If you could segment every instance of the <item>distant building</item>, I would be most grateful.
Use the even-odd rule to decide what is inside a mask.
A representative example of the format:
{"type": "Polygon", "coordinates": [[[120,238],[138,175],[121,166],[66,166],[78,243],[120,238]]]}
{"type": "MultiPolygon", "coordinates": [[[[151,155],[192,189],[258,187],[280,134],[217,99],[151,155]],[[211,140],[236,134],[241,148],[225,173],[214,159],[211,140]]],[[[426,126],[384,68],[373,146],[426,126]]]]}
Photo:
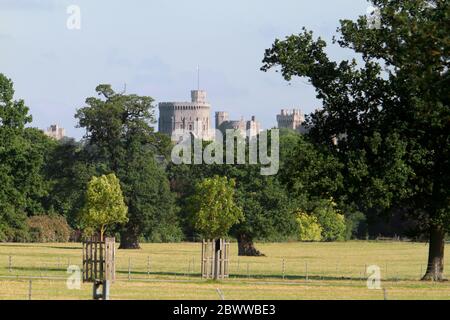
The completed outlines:
{"type": "Polygon", "coordinates": [[[171,137],[172,141],[177,142],[183,135],[188,133],[192,134],[197,138],[205,140],[212,140],[210,114],[211,105],[206,101],[206,91],[200,90],[193,90],[191,93],[191,102],[163,102],[159,103],[159,132],[165,133],[171,137]]]}
{"type": "Polygon", "coordinates": [[[229,120],[229,116],[227,112],[219,111],[221,112],[216,112],[215,117],[215,124],[216,130],[220,130],[222,133],[226,133],[226,130],[235,130],[241,132],[242,135],[248,135],[249,137],[253,137],[257,135],[261,132],[261,124],[257,121],[255,116],[252,116],[250,121],[246,121],[242,118],[239,120],[229,120]]]}
{"type": "Polygon", "coordinates": [[[57,140],[61,140],[62,139],[66,136],[65,133],[65,129],[56,124],[54,124],[47,128],[47,130],[43,132],[48,136],[57,140]]]}
{"type": "Polygon", "coordinates": [[[255,116],[253,116],[252,115],[251,120],[247,121],[246,125],[246,129],[250,137],[253,137],[258,135],[261,131],[261,126],[259,121],[257,121],[255,116]]]}
{"type": "Polygon", "coordinates": [[[290,129],[295,130],[301,133],[305,133],[308,131],[307,130],[304,125],[305,122],[305,118],[301,110],[297,109],[292,109],[290,110],[286,109],[282,109],[280,114],[277,115],[277,118],[278,128],[286,128],[290,129]]]}

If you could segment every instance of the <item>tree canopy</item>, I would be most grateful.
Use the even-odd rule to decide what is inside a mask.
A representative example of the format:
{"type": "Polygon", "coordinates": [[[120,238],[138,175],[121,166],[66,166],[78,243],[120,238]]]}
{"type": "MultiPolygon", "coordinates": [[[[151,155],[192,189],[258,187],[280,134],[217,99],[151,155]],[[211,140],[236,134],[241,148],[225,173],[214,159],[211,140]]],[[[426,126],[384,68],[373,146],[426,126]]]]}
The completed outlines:
{"type": "Polygon", "coordinates": [[[190,197],[189,201],[193,224],[199,233],[208,239],[217,239],[227,236],[231,227],[244,219],[242,210],[236,203],[234,198],[235,194],[235,188],[236,184],[234,180],[225,177],[213,176],[215,177],[205,179],[197,183],[195,187],[195,193],[190,197]]]}
{"type": "Polygon", "coordinates": [[[0,73],[0,198],[0,241],[26,240],[26,227],[25,223],[26,217],[44,213],[43,200],[48,193],[49,184],[44,175],[44,167],[55,144],[54,142],[37,129],[25,127],[32,119],[28,108],[23,100],[14,100],[14,91],[12,81],[0,73]]]}
{"type": "Polygon", "coordinates": [[[343,20],[339,29],[341,36],[334,41],[345,49],[351,49],[361,57],[360,61],[356,60],[336,62],[331,60],[325,52],[326,42],[320,38],[315,38],[313,33],[304,29],[302,33],[278,40],[265,53],[262,70],[266,71],[280,65],[282,74],[288,82],[293,76],[306,77],[315,88],[324,108],[312,114],[309,124],[311,128],[310,134],[316,143],[326,145],[343,166],[343,192],[348,203],[363,211],[374,209],[381,213],[396,207],[407,207],[409,219],[419,220],[421,228],[430,234],[430,247],[428,268],[424,279],[442,279],[444,239],[450,225],[450,153],[449,62],[449,2],[441,0],[428,1],[422,0],[395,1],[391,0],[376,0],[372,2],[380,11],[380,25],[374,28],[363,15],[357,21],[343,20]]]}
{"type": "Polygon", "coordinates": [[[88,184],[85,197],[84,207],[81,212],[80,220],[84,228],[89,228],[99,232],[100,238],[102,240],[107,227],[114,224],[125,224],[128,220],[127,214],[128,210],[127,206],[125,205],[120,183],[115,174],[110,174],[97,177],[94,176],[88,184]]]}
{"type": "Polygon", "coordinates": [[[126,204],[128,208],[129,221],[121,230],[121,248],[139,248],[138,239],[145,234],[149,237],[154,237],[162,240],[166,239],[175,240],[179,239],[180,232],[176,216],[176,208],[163,167],[157,158],[167,156],[170,139],[154,131],[155,118],[153,101],[152,97],[121,94],[113,91],[110,85],[100,85],[95,89],[102,98],[92,97],[86,99],[86,106],[77,111],[76,117],[79,121],[79,126],[86,129],[85,140],[85,145],[86,158],[89,163],[94,163],[97,171],[101,174],[113,171],[121,182],[126,204]]]}

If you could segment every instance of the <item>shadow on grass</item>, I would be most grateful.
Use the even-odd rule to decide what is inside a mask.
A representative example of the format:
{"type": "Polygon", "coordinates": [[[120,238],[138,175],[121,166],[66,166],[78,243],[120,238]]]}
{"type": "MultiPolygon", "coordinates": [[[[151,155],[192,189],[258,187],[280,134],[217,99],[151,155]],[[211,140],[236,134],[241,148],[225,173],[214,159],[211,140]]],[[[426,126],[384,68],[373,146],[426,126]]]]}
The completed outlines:
{"type": "MultiPolygon", "coordinates": [[[[346,276],[342,276],[338,277],[334,276],[329,276],[311,275],[307,277],[304,275],[288,275],[284,277],[282,275],[272,274],[245,275],[241,274],[230,274],[229,279],[254,280],[270,280],[287,281],[291,280],[316,281],[366,281],[366,278],[346,276]]],[[[147,280],[149,276],[196,278],[201,279],[201,273],[169,272],[157,272],[133,271],[129,272],[126,270],[116,270],[116,274],[130,276],[130,280],[147,280]]],[[[66,272],[67,269],[63,267],[22,267],[18,266],[13,268],[11,273],[6,273],[7,276],[9,274],[14,275],[15,271],[40,273],[45,274],[45,272],[50,272],[54,273],[59,272],[66,272]]],[[[388,281],[395,282],[409,279],[397,279],[387,279],[388,281]]],[[[127,278],[125,277],[121,277],[121,281],[127,278]]],[[[21,276],[27,276],[26,274],[21,276]]]]}
{"type": "MultiPolygon", "coordinates": [[[[48,246],[45,248],[60,249],[77,250],[82,250],[82,246],[76,247],[59,246],[48,246]]],[[[44,247],[43,245],[42,247],[44,247]]]]}
{"type": "MultiPolygon", "coordinates": [[[[309,280],[340,281],[338,280],[347,281],[354,281],[358,280],[365,281],[365,278],[357,277],[348,277],[340,276],[342,277],[330,276],[322,276],[312,275],[307,278],[303,275],[290,275],[283,277],[282,275],[272,274],[245,275],[239,274],[230,274],[229,279],[239,279],[246,280],[244,279],[261,280],[267,279],[276,280],[282,280],[286,281],[293,280],[309,280]]],[[[155,272],[135,271],[127,272],[129,271],[116,270],[116,274],[128,275],[129,273],[133,280],[133,276],[139,275],[148,276],[165,276],[188,277],[196,277],[201,278],[201,273],[168,272],[155,272]]],[[[140,278],[134,278],[134,280],[138,280],[140,278]]]]}
{"type": "Polygon", "coordinates": [[[82,246],[77,247],[73,246],[60,246],[42,245],[38,245],[30,243],[31,244],[16,243],[18,244],[1,244],[0,242],[0,248],[3,247],[22,248],[42,248],[59,249],[78,250],[82,250],[82,246]]]}
{"type": "MultiPolygon", "coordinates": [[[[3,275],[14,275],[14,273],[18,271],[21,272],[29,272],[40,273],[44,274],[47,272],[62,272],[66,273],[67,272],[67,268],[63,267],[57,268],[59,267],[25,267],[15,266],[17,267],[13,267],[11,272],[8,272],[3,275]]],[[[19,276],[26,276],[26,274],[22,275],[19,276]]]]}

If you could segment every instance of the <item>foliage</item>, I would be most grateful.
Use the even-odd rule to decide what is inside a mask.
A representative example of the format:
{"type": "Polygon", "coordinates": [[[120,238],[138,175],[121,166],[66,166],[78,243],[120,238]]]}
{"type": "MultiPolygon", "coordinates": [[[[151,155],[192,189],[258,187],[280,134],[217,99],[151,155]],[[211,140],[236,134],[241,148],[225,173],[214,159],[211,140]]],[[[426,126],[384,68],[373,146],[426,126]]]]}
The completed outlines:
{"type": "Polygon", "coordinates": [[[54,146],[54,142],[37,129],[25,127],[33,120],[28,113],[28,109],[23,100],[13,101],[14,93],[13,82],[0,73],[0,198],[0,241],[17,241],[26,238],[26,217],[43,212],[42,198],[47,195],[49,186],[43,174],[43,167],[47,160],[47,156],[54,146]]]}
{"type": "Polygon", "coordinates": [[[296,220],[298,224],[299,229],[298,240],[303,241],[322,241],[322,228],[319,223],[317,217],[302,212],[298,212],[296,220]]]}
{"type": "Polygon", "coordinates": [[[325,241],[342,241],[346,239],[346,224],[345,220],[344,215],[340,214],[338,210],[336,210],[336,204],[331,201],[321,200],[314,209],[312,213],[317,218],[318,222],[322,228],[322,239],[325,241]]]}
{"type": "Polygon", "coordinates": [[[89,161],[88,153],[82,143],[76,141],[72,139],[66,139],[59,142],[51,153],[50,158],[45,167],[45,173],[50,185],[50,190],[48,195],[44,201],[48,210],[65,216],[69,224],[76,229],[80,229],[79,220],[79,214],[84,204],[86,189],[91,177],[104,173],[104,170],[102,170],[89,161]]]}
{"type": "Polygon", "coordinates": [[[27,223],[29,230],[29,241],[42,243],[49,242],[68,242],[70,238],[72,230],[64,217],[57,215],[37,215],[39,216],[34,216],[27,219],[27,223]]]}
{"type": "MultiPolygon", "coordinates": [[[[254,239],[267,240],[282,240],[296,235],[297,227],[293,211],[295,207],[285,188],[280,182],[276,176],[261,176],[260,171],[260,165],[240,165],[234,164],[212,165],[189,165],[185,164],[179,165],[169,164],[168,171],[172,190],[177,196],[177,202],[180,209],[180,219],[184,228],[184,233],[190,236],[194,234],[194,229],[188,214],[188,204],[186,200],[194,194],[194,185],[203,179],[217,176],[225,176],[236,181],[235,200],[242,209],[245,219],[231,228],[230,233],[239,240],[244,236],[250,241],[254,239]]],[[[280,151],[288,150],[289,144],[281,135],[280,140],[280,151]]],[[[281,155],[280,164],[286,159],[281,155]]],[[[209,144],[204,142],[203,149],[209,144]]]]}
{"type": "Polygon", "coordinates": [[[195,227],[206,239],[215,239],[225,237],[232,226],[238,223],[244,219],[242,210],[235,202],[234,196],[236,183],[233,179],[229,179],[225,177],[214,176],[213,178],[207,178],[196,184],[195,193],[190,199],[190,209],[192,213],[192,219],[195,227]]]}
{"type": "Polygon", "coordinates": [[[335,40],[341,47],[353,50],[363,58],[360,64],[356,60],[336,62],[330,60],[325,52],[326,44],[321,38],[314,39],[313,33],[305,30],[301,34],[289,36],[284,41],[276,40],[272,47],[266,51],[262,69],[267,70],[275,66],[281,66],[281,73],[288,82],[294,76],[309,78],[323,104],[323,109],[314,113],[311,118],[311,135],[316,142],[326,145],[345,167],[342,171],[346,202],[360,211],[371,209],[389,209],[393,207],[407,207],[412,218],[420,222],[422,229],[430,234],[429,268],[426,279],[432,275],[442,279],[445,231],[450,227],[450,116],[448,88],[450,83],[449,70],[449,28],[450,2],[442,0],[373,0],[373,4],[380,10],[380,26],[372,28],[364,15],[356,21],[342,20],[340,30],[341,37],[335,40]],[[333,139],[339,142],[334,146],[333,139]]]}
{"type": "Polygon", "coordinates": [[[81,224],[85,227],[98,230],[100,235],[100,239],[102,239],[107,227],[114,224],[125,224],[128,220],[127,215],[128,209],[124,202],[119,180],[117,178],[114,174],[111,174],[98,177],[93,176],[87,187],[85,203],[80,215],[81,224]]]}
{"type": "Polygon", "coordinates": [[[121,248],[138,248],[138,239],[142,236],[152,238],[152,233],[159,234],[158,227],[167,230],[171,230],[175,233],[166,237],[178,237],[179,231],[174,198],[170,191],[167,178],[161,164],[156,160],[156,156],[167,156],[170,140],[159,133],[155,133],[151,124],[156,123],[152,97],[120,94],[113,91],[110,85],[99,85],[95,91],[104,98],[91,97],[86,99],[86,106],[77,111],[76,117],[79,121],[79,126],[86,129],[85,139],[86,143],[85,149],[89,163],[94,163],[96,169],[99,173],[114,172],[121,182],[126,204],[129,209],[129,221],[121,230],[121,248]]]}

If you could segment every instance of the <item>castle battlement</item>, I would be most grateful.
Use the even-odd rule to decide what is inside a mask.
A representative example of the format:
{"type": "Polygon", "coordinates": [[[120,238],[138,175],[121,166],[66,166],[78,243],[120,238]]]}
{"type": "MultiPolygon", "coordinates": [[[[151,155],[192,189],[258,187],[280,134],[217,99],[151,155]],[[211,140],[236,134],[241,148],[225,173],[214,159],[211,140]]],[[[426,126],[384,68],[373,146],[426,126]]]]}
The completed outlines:
{"type": "Polygon", "coordinates": [[[277,117],[278,128],[286,128],[295,130],[304,133],[306,130],[303,125],[305,121],[305,119],[304,115],[301,111],[300,109],[282,109],[280,113],[277,117]]]}

